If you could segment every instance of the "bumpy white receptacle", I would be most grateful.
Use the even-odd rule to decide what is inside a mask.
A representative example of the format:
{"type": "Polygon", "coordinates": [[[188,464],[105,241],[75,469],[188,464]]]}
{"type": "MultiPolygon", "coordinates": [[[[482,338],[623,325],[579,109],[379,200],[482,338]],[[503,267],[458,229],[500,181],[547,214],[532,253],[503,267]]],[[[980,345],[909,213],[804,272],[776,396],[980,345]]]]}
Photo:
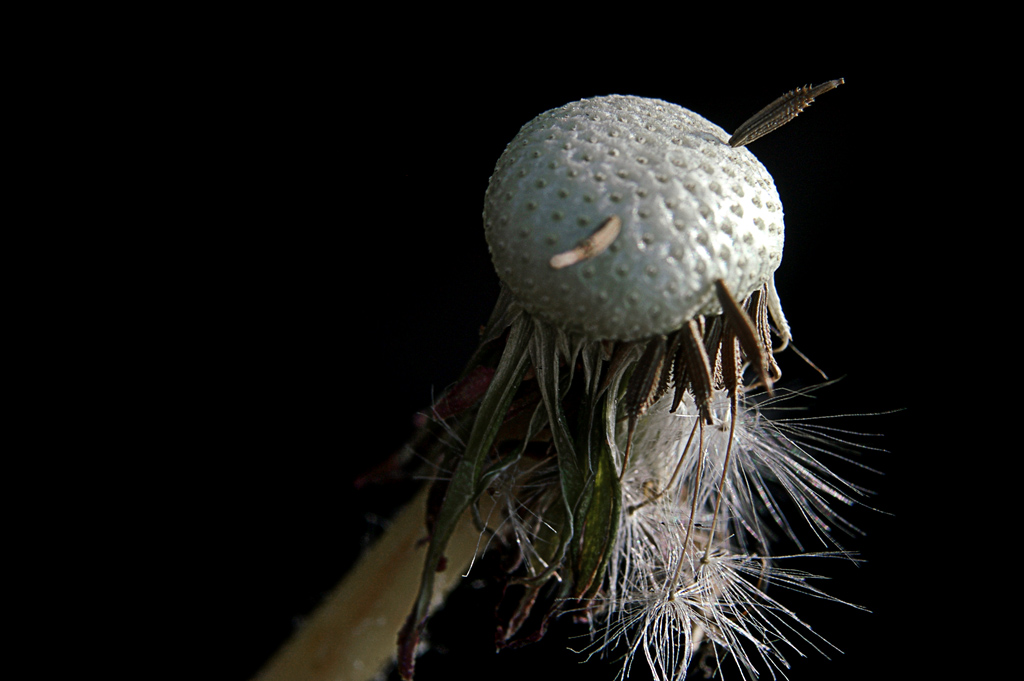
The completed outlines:
{"type": "Polygon", "coordinates": [[[739,301],[771,279],[782,258],[784,230],[782,206],[770,174],[746,148],[731,149],[727,132],[691,111],[667,102],[630,96],[607,96],[580,101],[543,113],[524,126],[499,159],[486,194],[484,213],[486,236],[498,274],[527,312],[591,339],[634,340],[676,330],[693,317],[721,312],[712,283],[721,278],[739,301]],[[621,233],[608,249],[591,258],[560,269],[552,268],[550,258],[573,248],[614,214],[622,220],[621,233]]]}

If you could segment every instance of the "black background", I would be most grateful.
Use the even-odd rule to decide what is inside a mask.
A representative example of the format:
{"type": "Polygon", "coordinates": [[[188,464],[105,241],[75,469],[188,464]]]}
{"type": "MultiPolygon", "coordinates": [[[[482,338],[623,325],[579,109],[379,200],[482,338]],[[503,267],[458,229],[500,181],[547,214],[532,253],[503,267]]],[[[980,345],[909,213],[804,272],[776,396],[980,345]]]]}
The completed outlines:
{"type": "MultiPolygon", "coordinates": [[[[856,482],[874,491],[872,510],[854,509],[849,514],[867,535],[843,542],[867,562],[825,564],[828,592],[873,611],[869,614],[834,604],[799,602],[798,613],[845,653],[795,660],[792,679],[898,678],[931,661],[909,630],[927,632],[935,626],[930,598],[935,577],[923,564],[935,545],[922,509],[937,487],[923,463],[936,449],[919,419],[944,401],[933,386],[937,321],[928,301],[928,218],[918,201],[931,168],[914,151],[914,124],[927,87],[916,81],[921,55],[892,46],[889,34],[874,33],[871,42],[886,52],[811,45],[799,52],[752,40],[744,49],[663,38],[647,42],[555,28],[527,40],[503,35],[420,32],[409,26],[399,34],[381,30],[355,50],[336,47],[352,35],[305,41],[300,33],[227,71],[216,96],[233,104],[220,124],[225,132],[223,188],[236,208],[224,211],[221,227],[198,239],[202,251],[187,289],[184,365],[193,393],[174,413],[183,459],[196,476],[181,483],[203,519],[184,528],[184,568],[211,591],[202,606],[200,636],[217,654],[219,678],[249,679],[345,572],[377,525],[413,488],[409,485],[355,492],[351,481],[399,447],[412,432],[412,416],[455,379],[498,292],[481,227],[482,198],[494,163],[520,126],[542,111],[585,97],[616,93],[661,98],[691,109],[729,130],[776,97],[797,86],[843,77],[847,83],[822,97],[792,123],[750,147],[775,178],[786,214],[786,248],[776,281],[798,347],[831,377],[845,377],[819,393],[815,414],[903,412],[847,419],[837,425],[884,438],[853,438],[888,451],[865,452],[860,460],[883,474],[847,469],[856,482]]],[[[494,655],[489,625],[495,592],[463,589],[435,619],[437,651],[420,660],[417,679],[508,679],[570,673],[611,680],[619,667],[566,652],[579,630],[560,624],[541,645],[494,655]]],[[[816,380],[796,356],[786,353],[783,384],[816,380]]],[[[647,679],[645,662],[638,660],[631,679],[647,679]]],[[[661,34],[662,26],[645,25],[642,35],[661,34]]]]}

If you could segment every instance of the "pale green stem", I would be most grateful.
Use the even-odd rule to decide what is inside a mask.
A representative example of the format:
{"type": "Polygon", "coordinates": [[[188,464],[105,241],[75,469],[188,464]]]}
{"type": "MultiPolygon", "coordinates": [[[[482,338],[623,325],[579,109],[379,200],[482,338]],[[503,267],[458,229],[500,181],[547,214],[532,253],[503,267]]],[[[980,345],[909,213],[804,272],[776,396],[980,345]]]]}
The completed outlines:
{"type": "MultiPolygon", "coordinates": [[[[369,681],[394,665],[398,633],[412,609],[418,592],[427,548],[424,520],[427,493],[425,488],[397,515],[384,533],[365,553],[317,609],[257,674],[252,681],[369,681]]],[[[447,569],[436,575],[431,611],[440,606],[465,573],[477,550],[480,534],[466,513],[453,533],[446,549],[447,569]]]]}

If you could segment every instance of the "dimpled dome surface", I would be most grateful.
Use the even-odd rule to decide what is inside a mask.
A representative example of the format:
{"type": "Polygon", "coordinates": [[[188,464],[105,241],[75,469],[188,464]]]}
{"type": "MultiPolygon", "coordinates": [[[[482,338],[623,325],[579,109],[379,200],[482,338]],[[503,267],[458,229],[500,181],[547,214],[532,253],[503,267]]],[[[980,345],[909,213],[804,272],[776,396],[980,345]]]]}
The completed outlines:
{"type": "Polygon", "coordinates": [[[524,126],[499,159],[486,192],[484,215],[486,236],[498,275],[528,312],[563,328],[593,339],[635,340],[676,330],[695,316],[721,313],[713,282],[721,278],[739,301],[770,279],[782,258],[784,224],[781,203],[770,174],[746,148],[730,148],[726,131],[685,108],[664,101],[630,96],[608,96],[579,101],[543,113],[524,126]],[[591,258],[557,270],[550,265],[551,257],[574,248],[614,214],[622,220],[621,233],[607,249],[591,258]]]}

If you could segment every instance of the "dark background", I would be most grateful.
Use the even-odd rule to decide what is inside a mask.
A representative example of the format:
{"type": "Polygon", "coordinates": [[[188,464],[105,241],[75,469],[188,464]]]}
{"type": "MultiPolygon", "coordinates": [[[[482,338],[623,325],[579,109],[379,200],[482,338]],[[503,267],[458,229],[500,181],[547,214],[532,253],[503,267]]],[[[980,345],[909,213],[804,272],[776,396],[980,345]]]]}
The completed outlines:
{"type": "MultiPolygon", "coordinates": [[[[188,289],[201,304],[184,313],[193,397],[175,413],[197,480],[183,492],[205,510],[199,527],[186,529],[186,568],[214,592],[204,603],[202,637],[218,654],[218,678],[242,680],[252,675],[341,577],[385,515],[413,491],[409,484],[355,492],[351,481],[402,445],[412,431],[412,417],[456,378],[498,293],[481,226],[482,198],[494,163],[520,126],[542,111],[585,97],[616,93],[661,98],[694,110],[728,130],[792,87],[843,77],[847,84],[821,97],[794,122],[749,147],[775,177],[786,215],[786,249],[776,280],[797,346],[839,384],[821,390],[814,414],[899,413],[850,418],[836,425],[885,437],[850,437],[887,451],[866,451],[859,460],[882,473],[846,468],[852,479],[878,494],[849,514],[867,535],[843,542],[867,562],[823,564],[826,592],[872,610],[871,615],[835,604],[799,602],[798,614],[845,653],[796,659],[792,679],[898,678],[930,659],[908,630],[931,630],[932,571],[922,565],[934,547],[922,509],[936,485],[922,466],[938,451],[921,419],[946,397],[929,383],[937,365],[938,320],[930,306],[920,236],[934,226],[915,200],[930,173],[929,162],[914,155],[914,124],[926,87],[914,81],[917,57],[889,46],[885,52],[830,47],[780,54],[763,42],[739,51],[714,44],[607,42],[589,35],[551,34],[540,43],[406,32],[380,33],[365,48],[339,51],[335,42],[292,38],[255,61],[227,71],[217,97],[245,101],[226,117],[224,187],[238,210],[226,210],[188,289]]],[[[560,624],[541,645],[494,655],[488,623],[496,593],[463,589],[436,618],[433,639],[443,651],[421,659],[417,679],[508,679],[576,672],[611,680],[619,667],[565,652],[579,630],[560,624]]],[[[783,384],[816,380],[795,355],[786,353],[783,384]]],[[[646,663],[639,659],[630,678],[647,679],[646,663]]],[[[878,32],[871,44],[886,47],[889,36],[878,32]]]]}

